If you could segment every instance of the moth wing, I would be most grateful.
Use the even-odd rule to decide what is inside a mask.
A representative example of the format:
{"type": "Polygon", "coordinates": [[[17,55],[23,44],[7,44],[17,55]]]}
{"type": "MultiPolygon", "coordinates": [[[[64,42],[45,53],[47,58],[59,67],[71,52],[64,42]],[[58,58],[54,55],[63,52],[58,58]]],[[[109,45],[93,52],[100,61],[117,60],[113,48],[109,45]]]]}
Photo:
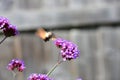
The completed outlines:
{"type": "Polygon", "coordinates": [[[45,39],[46,37],[47,32],[42,28],[38,29],[36,33],[40,38],[45,39]]]}

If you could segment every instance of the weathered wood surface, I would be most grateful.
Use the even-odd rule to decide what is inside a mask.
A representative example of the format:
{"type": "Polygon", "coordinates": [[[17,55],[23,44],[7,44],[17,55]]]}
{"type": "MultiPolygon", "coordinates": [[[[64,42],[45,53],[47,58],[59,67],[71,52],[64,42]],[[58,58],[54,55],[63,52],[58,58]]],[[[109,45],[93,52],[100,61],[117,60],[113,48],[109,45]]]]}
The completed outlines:
{"type": "Polygon", "coordinates": [[[118,0],[0,0],[0,14],[1,16],[5,16],[11,20],[11,22],[17,25],[19,29],[33,29],[37,28],[41,26],[48,27],[56,27],[64,25],[84,25],[89,24],[100,23],[119,22],[120,18],[120,1],[118,0]]]}
{"type": "MultiPolygon", "coordinates": [[[[54,30],[53,32],[57,35],[64,38],[65,39],[72,41],[78,45],[81,52],[80,56],[81,57],[73,61],[63,63],[52,73],[51,77],[55,78],[55,80],[76,80],[76,78],[81,77],[84,79],[82,80],[120,80],[120,75],[119,77],[120,71],[120,36],[120,28],[103,28],[105,27],[94,30],[82,30],[78,29],[64,30],[58,31],[60,30],[54,30]]],[[[12,80],[12,73],[6,69],[6,66],[11,59],[14,58],[20,58],[24,60],[27,68],[26,69],[22,74],[18,74],[18,76],[16,80],[26,80],[30,73],[47,73],[52,66],[56,63],[58,52],[59,54],[59,50],[54,46],[52,41],[46,43],[33,34],[29,34],[25,33],[26,34],[21,34],[20,36],[12,38],[12,37],[7,39],[4,43],[0,45],[0,80],[12,80]]]]}

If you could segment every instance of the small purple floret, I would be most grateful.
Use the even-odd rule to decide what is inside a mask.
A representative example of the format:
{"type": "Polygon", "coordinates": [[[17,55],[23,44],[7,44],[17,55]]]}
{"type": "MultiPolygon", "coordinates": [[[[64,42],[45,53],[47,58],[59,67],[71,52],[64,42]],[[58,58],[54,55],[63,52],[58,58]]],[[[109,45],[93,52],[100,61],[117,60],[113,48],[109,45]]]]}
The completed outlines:
{"type": "Polygon", "coordinates": [[[0,16],[0,29],[2,29],[9,26],[9,20],[7,18],[0,16]]]}
{"type": "Polygon", "coordinates": [[[62,57],[64,61],[68,60],[75,59],[78,57],[79,57],[80,50],[79,52],[78,48],[77,45],[76,45],[73,43],[69,41],[59,38],[57,38],[54,42],[57,47],[61,49],[61,51],[62,57]]]}
{"type": "Polygon", "coordinates": [[[7,68],[8,70],[12,70],[12,71],[16,69],[20,72],[21,72],[27,67],[24,66],[24,62],[21,60],[17,59],[13,59],[8,65],[7,68]]]}
{"type": "Polygon", "coordinates": [[[42,74],[32,73],[28,78],[28,80],[54,80],[50,78],[45,74],[42,74]]]}

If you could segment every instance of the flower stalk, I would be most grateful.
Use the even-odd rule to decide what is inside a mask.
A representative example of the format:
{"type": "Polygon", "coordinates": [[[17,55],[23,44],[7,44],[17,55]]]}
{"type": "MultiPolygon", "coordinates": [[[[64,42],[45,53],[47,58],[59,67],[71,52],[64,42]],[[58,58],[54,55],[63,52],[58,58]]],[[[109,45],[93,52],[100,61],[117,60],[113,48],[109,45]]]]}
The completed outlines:
{"type": "Polygon", "coordinates": [[[47,76],[50,76],[51,73],[64,61],[58,61],[47,74],[47,76]]]}
{"type": "Polygon", "coordinates": [[[5,36],[0,42],[1,45],[5,40],[7,37],[5,36]]]}
{"type": "Polygon", "coordinates": [[[12,72],[13,76],[13,80],[17,80],[14,78],[16,78],[16,74],[13,70],[12,72]]]}

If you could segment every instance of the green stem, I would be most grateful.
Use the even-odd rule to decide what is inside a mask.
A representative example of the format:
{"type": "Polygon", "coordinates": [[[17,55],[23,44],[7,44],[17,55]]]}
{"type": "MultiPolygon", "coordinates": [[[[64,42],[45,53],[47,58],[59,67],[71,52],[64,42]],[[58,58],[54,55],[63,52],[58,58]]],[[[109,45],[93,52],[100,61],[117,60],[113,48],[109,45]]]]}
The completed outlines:
{"type": "Polygon", "coordinates": [[[58,55],[58,60],[57,60],[59,63],[60,59],[60,52],[58,55]]]}
{"type": "Polygon", "coordinates": [[[57,62],[47,74],[48,77],[56,68],[61,62],[62,64],[62,61],[58,61],[60,62],[57,62]]]}
{"type": "Polygon", "coordinates": [[[0,44],[8,37],[5,36],[0,42],[0,44]]]}
{"type": "Polygon", "coordinates": [[[13,70],[12,72],[13,76],[13,80],[15,80],[16,76],[16,74],[13,70]]]}

